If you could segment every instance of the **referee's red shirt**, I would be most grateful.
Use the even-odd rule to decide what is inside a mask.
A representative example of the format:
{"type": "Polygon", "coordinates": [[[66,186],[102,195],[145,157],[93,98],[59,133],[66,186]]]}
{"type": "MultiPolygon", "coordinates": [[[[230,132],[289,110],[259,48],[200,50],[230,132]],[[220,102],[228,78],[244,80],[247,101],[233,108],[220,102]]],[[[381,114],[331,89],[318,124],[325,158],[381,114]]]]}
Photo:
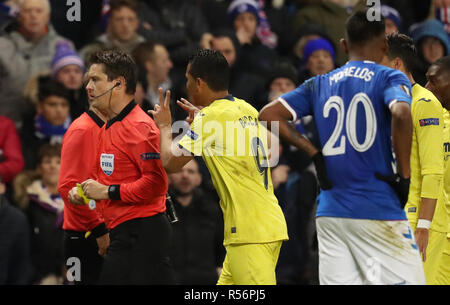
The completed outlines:
{"type": "Polygon", "coordinates": [[[133,101],[125,107],[121,113],[111,120],[102,128],[103,132],[97,163],[98,177],[97,182],[106,185],[117,185],[112,199],[101,201],[100,207],[107,227],[111,229],[128,220],[152,216],[166,211],[165,201],[168,188],[168,179],[160,158],[160,132],[153,120],[133,101]]]}
{"type": "Polygon", "coordinates": [[[102,127],[104,123],[94,112],[89,111],[84,113],[71,124],[63,139],[61,155],[60,174],[58,181],[58,190],[65,203],[63,229],[81,232],[85,232],[90,231],[104,222],[100,214],[95,210],[90,210],[87,205],[77,205],[71,204],[68,200],[68,192],[79,183],[93,177],[96,173],[97,154],[99,143],[99,138],[102,132],[102,127]]]}

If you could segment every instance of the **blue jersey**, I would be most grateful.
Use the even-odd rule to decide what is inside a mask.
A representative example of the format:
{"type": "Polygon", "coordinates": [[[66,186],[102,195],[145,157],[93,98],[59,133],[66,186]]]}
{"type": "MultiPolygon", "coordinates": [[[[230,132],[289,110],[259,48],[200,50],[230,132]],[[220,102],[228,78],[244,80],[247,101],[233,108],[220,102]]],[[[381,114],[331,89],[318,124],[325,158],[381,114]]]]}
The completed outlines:
{"type": "Polygon", "coordinates": [[[310,79],[294,90],[281,96],[279,100],[292,114],[295,119],[308,115],[313,115],[315,120],[329,178],[333,184],[333,189],[322,191],[318,197],[318,207],[316,216],[322,216],[380,220],[405,220],[406,216],[395,193],[387,183],[376,179],[375,174],[392,175],[395,166],[391,138],[391,116],[389,108],[393,103],[400,101],[411,103],[411,84],[402,72],[385,67],[369,61],[351,61],[344,66],[329,73],[310,79]]]}

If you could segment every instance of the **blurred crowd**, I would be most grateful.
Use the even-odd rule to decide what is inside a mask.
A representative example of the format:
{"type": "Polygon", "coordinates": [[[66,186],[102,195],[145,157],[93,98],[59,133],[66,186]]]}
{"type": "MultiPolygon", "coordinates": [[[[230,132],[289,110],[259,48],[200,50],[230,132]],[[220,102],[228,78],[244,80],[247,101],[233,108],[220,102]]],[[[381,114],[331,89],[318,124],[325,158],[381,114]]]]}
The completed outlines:
{"type": "MultiPolygon", "coordinates": [[[[62,138],[70,124],[89,107],[83,77],[90,58],[95,51],[116,48],[132,54],[138,66],[139,82],[134,100],[146,111],[159,103],[158,88],[171,89],[173,120],[184,120],[187,114],[174,102],[182,97],[189,99],[185,89],[185,70],[189,56],[200,48],[216,49],[224,55],[231,69],[230,93],[249,102],[258,110],[285,92],[291,91],[310,77],[327,73],[345,63],[347,59],[340,45],[347,19],[354,10],[366,6],[364,0],[95,0],[80,0],[80,8],[60,0],[0,0],[0,220],[0,284],[67,284],[62,251],[62,228],[64,204],[57,189],[62,138]],[[70,8],[80,20],[69,21],[70,8]]],[[[174,239],[171,258],[179,284],[216,284],[225,253],[223,246],[223,221],[216,193],[202,161],[196,160],[189,163],[180,173],[169,175],[171,193],[180,221],[174,225],[174,239]]],[[[290,240],[282,246],[277,269],[278,284],[318,284],[317,247],[314,223],[315,201],[318,188],[311,160],[289,145],[282,145],[279,164],[271,170],[274,189],[287,220],[290,240]]],[[[450,1],[442,0],[382,0],[381,14],[386,18],[386,34],[398,31],[412,36],[419,52],[414,78],[422,85],[426,82],[425,73],[431,63],[450,53],[450,1]]],[[[312,118],[296,122],[297,129],[314,143],[318,142],[312,118]]]]}

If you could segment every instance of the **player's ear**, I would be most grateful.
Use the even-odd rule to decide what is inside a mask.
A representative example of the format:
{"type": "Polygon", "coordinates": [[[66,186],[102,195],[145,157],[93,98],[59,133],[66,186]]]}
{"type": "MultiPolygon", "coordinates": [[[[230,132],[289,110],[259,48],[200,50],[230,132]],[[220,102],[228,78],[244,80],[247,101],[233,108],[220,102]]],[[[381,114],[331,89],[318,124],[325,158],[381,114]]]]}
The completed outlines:
{"type": "Polygon", "coordinates": [[[382,47],[381,45],[382,52],[383,54],[387,54],[387,53],[389,49],[388,41],[386,37],[384,37],[382,47]]]}
{"type": "Polygon", "coordinates": [[[348,53],[348,46],[347,42],[343,37],[342,39],[341,37],[340,42],[341,47],[345,53],[346,54],[348,55],[349,51],[348,53]]]}
{"type": "Polygon", "coordinates": [[[398,58],[395,58],[394,63],[394,68],[397,70],[402,70],[403,63],[400,58],[396,57],[398,58]]]}

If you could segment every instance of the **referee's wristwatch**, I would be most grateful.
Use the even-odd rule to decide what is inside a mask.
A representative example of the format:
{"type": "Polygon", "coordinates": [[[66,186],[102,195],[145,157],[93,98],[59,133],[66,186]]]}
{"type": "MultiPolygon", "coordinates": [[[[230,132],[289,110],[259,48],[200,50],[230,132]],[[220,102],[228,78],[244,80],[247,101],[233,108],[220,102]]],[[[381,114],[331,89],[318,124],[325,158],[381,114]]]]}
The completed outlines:
{"type": "Polygon", "coordinates": [[[120,193],[120,185],[110,185],[108,188],[108,195],[109,199],[114,200],[121,200],[120,193]]]}

